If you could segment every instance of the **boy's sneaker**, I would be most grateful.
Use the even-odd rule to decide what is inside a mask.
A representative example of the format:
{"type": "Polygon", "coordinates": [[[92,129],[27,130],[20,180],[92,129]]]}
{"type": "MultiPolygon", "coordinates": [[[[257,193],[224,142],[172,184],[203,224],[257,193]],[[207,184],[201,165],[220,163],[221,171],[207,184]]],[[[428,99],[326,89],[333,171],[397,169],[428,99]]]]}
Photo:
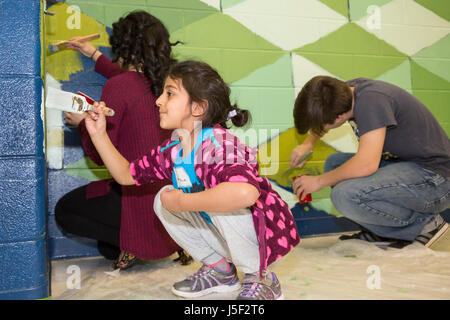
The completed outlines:
{"type": "Polygon", "coordinates": [[[411,241],[402,240],[389,238],[381,237],[367,230],[363,229],[363,230],[357,233],[350,235],[342,235],[338,238],[341,240],[349,240],[354,239],[366,241],[371,243],[383,249],[390,247],[399,249],[404,247],[412,243],[411,241]]]}
{"type": "Polygon", "coordinates": [[[185,279],[185,280],[175,283],[172,288],[172,292],[177,295],[182,297],[189,298],[199,297],[216,292],[232,292],[240,289],[240,284],[236,268],[232,263],[230,263],[231,269],[228,273],[220,271],[205,264],[195,273],[185,279]]]}
{"type": "Polygon", "coordinates": [[[270,272],[265,275],[264,279],[261,279],[257,273],[246,273],[242,282],[243,286],[241,291],[236,300],[282,300],[283,297],[280,284],[276,276],[273,272],[270,272]]]}
{"type": "Polygon", "coordinates": [[[431,249],[438,251],[450,251],[450,229],[449,224],[443,221],[438,227],[428,233],[422,234],[416,237],[415,241],[420,243],[425,246],[431,249]]]}

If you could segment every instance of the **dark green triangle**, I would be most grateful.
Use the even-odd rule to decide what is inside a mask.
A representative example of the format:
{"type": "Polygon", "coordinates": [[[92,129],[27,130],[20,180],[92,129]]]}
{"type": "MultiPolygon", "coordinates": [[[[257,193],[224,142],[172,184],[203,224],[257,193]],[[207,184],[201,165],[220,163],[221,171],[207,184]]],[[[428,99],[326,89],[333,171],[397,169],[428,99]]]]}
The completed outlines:
{"type": "Polygon", "coordinates": [[[418,98],[421,102],[425,104],[438,120],[441,123],[446,123],[450,122],[450,108],[448,108],[448,103],[450,100],[450,82],[440,77],[424,68],[415,62],[411,60],[411,67],[412,87],[414,96],[418,98]]]}
{"type": "Polygon", "coordinates": [[[318,0],[323,3],[329,7],[342,15],[347,18],[349,18],[348,1],[349,0],[318,0]]]}
{"type": "Polygon", "coordinates": [[[177,59],[182,60],[189,59],[202,60],[210,64],[218,70],[226,82],[233,82],[243,78],[255,70],[263,66],[268,65],[273,63],[283,56],[286,52],[249,30],[243,25],[227,15],[223,14],[219,12],[191,24],[171,34],[171,40],[181,40],[185,44],[176,46],[174,49],[177,59]]]}
{"type": "Polygon", "coordinates": [[[448,21],[450,20],[450,7],[449,0],[413,0],[416,2],[448,21]]]}
{"type": "Polygon", "coordinates": [[[339,29],[329,34],[315,42],[294,50],[294,52],[305,57],[335,75],[343,79],[349,79],[359,77],[375,78],[389,70],[394,68],[406,60],[407,56],[392,46],[368,32],[355,23],[348,23],[339,29]]]}

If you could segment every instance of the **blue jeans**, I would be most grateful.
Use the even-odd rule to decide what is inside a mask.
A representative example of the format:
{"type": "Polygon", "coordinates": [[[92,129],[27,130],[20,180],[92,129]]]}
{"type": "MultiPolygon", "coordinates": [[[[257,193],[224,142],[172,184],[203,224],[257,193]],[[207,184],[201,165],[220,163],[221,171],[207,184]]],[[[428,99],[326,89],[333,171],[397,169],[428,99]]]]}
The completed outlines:
{"type": "MultiPolygon", "coordinates": [[[[331,197],[333,204],[342,215],[381,237],[413,241],[419,234],[431,231],[442,219],[439,214],[450,206],[450,179],[443,177],[412,162],[400,161],[381,161],[380,166],[376,173],[366,177],[350,179],[341,182],[332,188],[331,197]]],[[[339,153],[328,156],[323,171],[328,172],[340,166],[354,155],[353,153],[339,153]]]]}

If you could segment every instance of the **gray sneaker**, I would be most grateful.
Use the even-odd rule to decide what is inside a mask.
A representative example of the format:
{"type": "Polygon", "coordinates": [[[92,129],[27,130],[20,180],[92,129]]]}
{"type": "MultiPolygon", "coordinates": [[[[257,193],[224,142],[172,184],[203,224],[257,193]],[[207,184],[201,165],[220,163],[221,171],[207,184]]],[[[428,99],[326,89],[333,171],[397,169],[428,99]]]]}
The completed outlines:
{"type": "Polygon", "coordinates": [[[281,291],[281,287],[276,275],[272,272],[265,274],[264,279],[261,279],[257,273],[245,274],[242,282],[243,286],[241,291],[236,300],[281,300],[284,298],[281,291]]]}
{"type": "Polygon", "coordinates": [[[240,289],[240,284],[236,268],[231,262],[231,270],[227,273],[221,272],[204,264],[202,266],[198,271],[185,279],[185,280],[175,283],[172,288],[173,293],[179,296],[187,298],[191,298],[203,296],[212,293],[232,292],[240,289]]]}

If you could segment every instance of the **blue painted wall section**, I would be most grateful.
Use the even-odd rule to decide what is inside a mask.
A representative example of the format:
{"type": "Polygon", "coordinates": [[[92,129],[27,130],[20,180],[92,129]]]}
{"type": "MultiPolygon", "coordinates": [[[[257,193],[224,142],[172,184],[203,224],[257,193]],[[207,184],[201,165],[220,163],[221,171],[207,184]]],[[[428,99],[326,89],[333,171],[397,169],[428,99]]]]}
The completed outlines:
{"type": "Polygon", "coordinates": [[[43,145],[44,140],[43,123],[41,116],[42,90],[43,82],[41,75],[41,32],[40,27],[41,1],[33,0],[10,1],[0,0],[0,178],[0,299],[41,299],[49,296],[49,261],[47,257],[46,232],[46,174],[43,145]]]}
{"type": "MultiPolygon", "coordinates": [[[[70,176],[63,170],[48,169],[48,243],[50,259],[55,260],[99,255],[97,248],[97,241],[65,233],[56,223],[54,211],[57,201],[68,192],[73,190],[88,183],[86,180],[70,176]]],[[[102,88],[107,79],[94,71],[95,65],[92,60],[80,55],[83,66],[83,70],[70,76],[70,81],[61,81],[62,89],[69,92],[74,92],[81,91],[96,100],[100,100],[102,88]]],[[[70,164],[82,159],[85,155],[81,145],[81,140],[77,129],[69,126],[64,126],[64,169],[70,164]]],[[[99,49],[102,53],[111,58],[110,48],[100,46],[99,49]]],[[[107,28],[109,34],[111,29],[107,28]]]]}

